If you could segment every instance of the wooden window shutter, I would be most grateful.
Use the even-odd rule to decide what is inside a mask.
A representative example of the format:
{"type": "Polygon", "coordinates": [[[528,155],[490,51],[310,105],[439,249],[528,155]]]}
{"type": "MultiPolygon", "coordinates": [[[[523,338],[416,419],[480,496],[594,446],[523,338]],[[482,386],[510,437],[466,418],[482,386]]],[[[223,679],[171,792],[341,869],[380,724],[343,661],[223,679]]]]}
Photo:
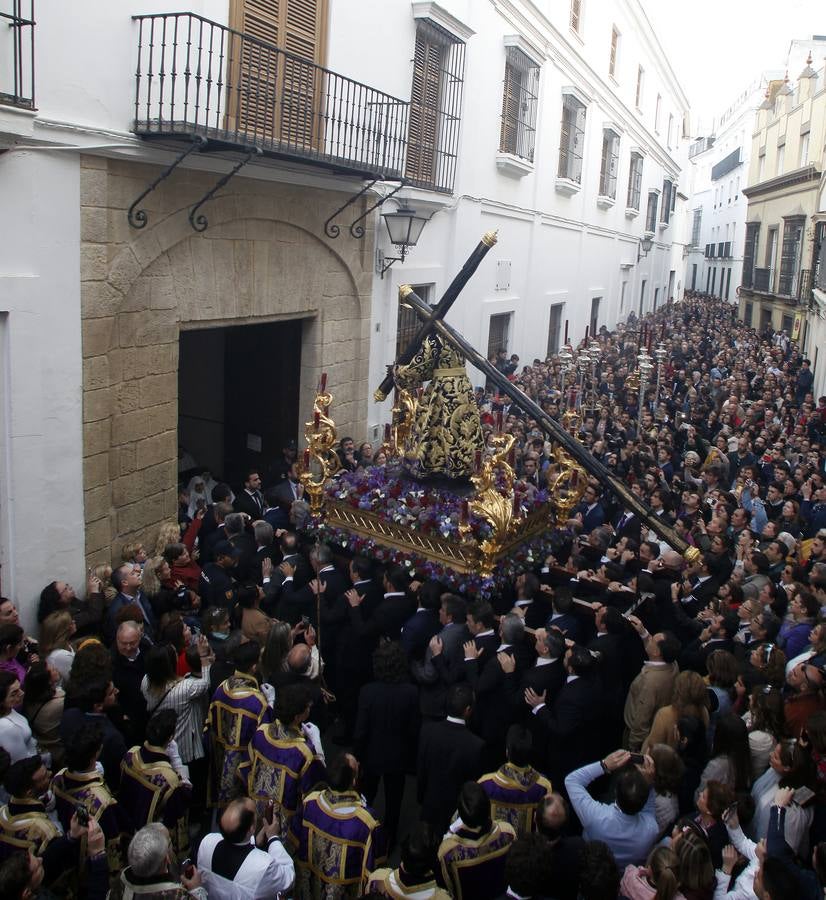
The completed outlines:
{"type": "Polygon", "coordinates": [[[500,141],[500,151],[513,154],[517,153],[520,112],[521,78],[520,73],[510,63],[506,61],[503,95],[503,102],[500,141]]]}
{"type": "Polygon", "coordinates": [[[435,166],[444,46],[431,40],[418,29],[416,38],[413,77],[409,115],[408,148],[405,176],[417,182],[431,183],[435,176],[435,166]]]}
{"type": "Polygon", "coordinates": [[[297,146],[313,145],[321,139],[319,109],[321,98],[320,74],[312,65],[323,65],[326,45],[327,0],[231,0],[230,25],[235,30],[307,60],[310,65],[274,52],[255,41],[241,41],[234,35],[229,54],[233,74],[227,106],[230,117],[237,116],[237,130],[256,138],[261,137],[297,146]]]}

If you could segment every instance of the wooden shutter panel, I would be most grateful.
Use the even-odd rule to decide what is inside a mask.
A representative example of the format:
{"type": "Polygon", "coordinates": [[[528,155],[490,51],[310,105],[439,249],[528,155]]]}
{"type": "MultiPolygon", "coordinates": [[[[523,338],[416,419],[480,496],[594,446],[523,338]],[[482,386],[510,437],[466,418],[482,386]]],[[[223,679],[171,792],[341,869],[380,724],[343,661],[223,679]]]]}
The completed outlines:
{"type": "MultiPolygon", "coordinates": [[[[235,37],[229,54],[233,75],[227,106],[230,118],[237,117],[234,128],[255,138],[263,138],[296,146],[310,146],[320,140],[319,111],[321,88],[319,74],[314,67],[283,56],[253,41],[239,42],[235,37]]],[[[231,0],[230,25],[236,30],[305,59],[311,64],[323,65],[326,40],[327,0],[231,0]]]]}
{"type": "Polygon", "coordinates": [[[510,63],[506,62],[503,95],[502,121],[500,139],[500,151],[513,154],[517,153],[520,110],[521,81],[520,74],[510,63]]]}
{"type": "Polygon", "coordinates": [[[405,176],[415,181],[430,183],[435,179],[435,160],[438,130],[439,107],[444,47],[422,35],[421,29],[417,32],[415,49],[413,79],[409,116],[408,149],[405,176]]]}

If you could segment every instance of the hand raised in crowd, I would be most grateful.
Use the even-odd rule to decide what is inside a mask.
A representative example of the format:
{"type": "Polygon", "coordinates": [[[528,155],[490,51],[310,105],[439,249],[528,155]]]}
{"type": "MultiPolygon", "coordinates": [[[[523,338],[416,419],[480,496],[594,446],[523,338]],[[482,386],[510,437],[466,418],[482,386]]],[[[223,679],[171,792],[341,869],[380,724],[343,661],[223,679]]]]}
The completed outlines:
{"type": "Polygon", "coordinates": [[[288,562],[284,561],[279,565],[279,569],[285,578],[290,578],[294,576],[296,570],[296,566],[288,562]]]}
{"type": "Polygon", "coordinates": [[[315,628],[310,624],[306,626],[305,637],[305,641],[310,648],[314,647],[317,642],[317,634],[315,628]]]}
{"type": "Polygon", "coordinates": [[[779,787],[775,793],[773,802],[775,806],[781,807],[788,807],[791,803],[794,797],[795,789],[790,787],[779,787]]]}
{"type": "Polygon", "coordinates": [[[464,658],[476,660],[480,655],[479,649],[473,640],[463,643],[464,658]]]}
{"type": "Polygon", "coordinates": [[[354,608],[359,607],[362,603],[364,598],[358,592],[354,587],[345,592],[345,596],[350,606],[354,608]]]}
{"type": "Polygon", "coordinates": [[[265,557],[262,561],[262,577],[266,579],[271,577],[273,570],[273,562],[271,558],[265,557]]]}
{"type": "Polygon", "coordinates": [[[546,703],[546,692],[538,693],[529,687],[525,689],[524,696],[525,701],[530,708],[535,708],[540,705],[546,703]]]}
{"type": "Polygon", "coordinates": [[[623,767],[629,763],[631,759],[631,755],[629,751],[622,749],[613,752],[602,760],[603,768],[608,772],[613,772],[623,767]]]}
{"type": "Polygon", "coordinates": [[[435,657],[441,654],[443,650],[443,643],[441,638],[437,635],[434,635],[429,642],[429,647],[432,657],[435,657]]]}
{"type": "Polygon", "coordinates": [[[87,595],[96,594],[101,591],[101,580],[90,570],[87,581],[87,595]]]}
{"type": "Polygon", "coordinates": [[[90,818],[86,831],[87,835],[87,854],[90,859],[105,855],[106,851],[105,839],[105,835],[101,827],[95,818],[90,818]]]}
{"type": "Polygon", "coordinates": [[[310,581],[309,585],[313,593],[317,595],[317,596],[326,591],[326,582],[318,578],[315,578],[310,581]]]}
{"type": "Polygon", "coordinates": [[[497,652],[497,660],[504,674],[512,674],[515,672],[516,664],[515,656],[503,651],[497,652]]]}
{"type": "Polygon", "coordinates": [[[731,875],[737,863],[739,856],[738,852],[733,845],[729,844],[724,847],[722,851],[722,871],[727,875],[731,875]]]}

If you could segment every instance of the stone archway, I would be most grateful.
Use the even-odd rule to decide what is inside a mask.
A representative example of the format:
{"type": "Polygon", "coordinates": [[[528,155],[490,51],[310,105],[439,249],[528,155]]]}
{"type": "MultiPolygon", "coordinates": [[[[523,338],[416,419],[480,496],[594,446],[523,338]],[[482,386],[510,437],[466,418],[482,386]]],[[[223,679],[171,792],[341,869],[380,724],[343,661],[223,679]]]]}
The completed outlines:
{"type": "MultiPolygon", "coordinates": [[[[210,228],[201,235],[190,230],[186,209],[179,208],[144,232],[128,234],[129,243],[106,242],[111,265],[82,273],[84,379],[84,487],[87,561],[91,564],[116,557],[124,541],[140,540],[153,546],[158,523],[175,517],[177,505],[177,392],[178,340],[182,323],[246,324],[298,317],[311,319],[302,347],[300,408],[306,417],[319,374],[324,367],[335,395],[334,415],[342,428],[360,435],[366,428],[371,273],[363,268],[365,248],[350,239],[335,247],[319,235],[318,214],[337,201],[338,195],[291,186],[241,182],[238,193],[218,199],[209,209],[210,228]]],[[[84,243],[85,258],[91,257],[97,242],[84,243]]],[[[111,193],[112,171],[104,171],[111,193]]]]}

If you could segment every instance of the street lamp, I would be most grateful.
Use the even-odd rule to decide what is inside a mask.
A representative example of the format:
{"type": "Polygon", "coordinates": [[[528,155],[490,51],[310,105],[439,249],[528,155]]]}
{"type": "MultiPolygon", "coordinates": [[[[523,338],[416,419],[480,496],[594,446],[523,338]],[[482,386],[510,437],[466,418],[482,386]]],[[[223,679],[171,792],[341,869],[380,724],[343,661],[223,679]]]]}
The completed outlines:
{"type": "Polygon", "coordinates": [[[653,247],[653,237],[646,235],[639,240],[637,260],[638,264],[642,257],[646,257],[653,247]]]}
{"type": "Polygon", "coordinates": [[[400,256],[393,258],[385,257],[382,251],[378,250],[376,268],[383,279],[384,274],[396,261],[403,262],[407,254],[408,248],[416,246],[424,226],[429,219],[422,216],[417,215],[416,211],[406,206],[401,206],[395,212],[382,214],[392,244],[399,247],[400,256]]]}

